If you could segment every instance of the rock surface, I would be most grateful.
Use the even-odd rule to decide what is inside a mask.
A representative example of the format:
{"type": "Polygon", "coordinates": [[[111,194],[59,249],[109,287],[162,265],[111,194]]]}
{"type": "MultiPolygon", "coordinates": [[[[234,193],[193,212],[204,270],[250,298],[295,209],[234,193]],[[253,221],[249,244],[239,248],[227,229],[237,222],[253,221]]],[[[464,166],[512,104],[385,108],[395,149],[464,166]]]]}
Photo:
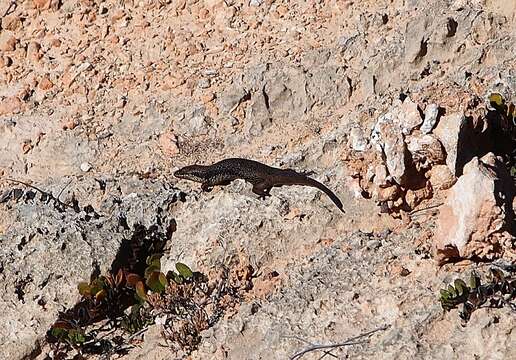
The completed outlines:
{"type": "Polygon", "coordinates": [[[514,185],[500,161],[490,152],[480,159],[474,158],[464,168],[464,173],[451,188],[446,204],[441,208],[435,240],[437,250],[443,250],[449,246],[453,247],[458,250],[458,255],[463,258],[473,258],[490,259],[504,255],[514,258],[514,243],[516,239],[510,232],[514,218],[514,211],[512,207],[512,199],[514,195],[514,185]]]}
{"type": "MultiPolygon", "coordinates": [[[[172,219],[177,220],[177,235],[168,243],[167,267],[179,260],[204,273],[240,256],[250,259],[257,273],[253,290],[233,314],[228,314],[204,333],[199,349],[191,355],[196,359],[287,358],[306,345],[287,336],[297,335],[310,342],[333,343],[387,323],[390,330],[375,335],[369,342],[337,351],[338,357],[369,358],[514,358],[515,325],[509,309],[480,309],[463,329],[455,310],[443,315],[436,299],[439,288],[456,276],[453,265],[437,273],[430,249],[437,218],[429,212],[410,213],[442,201],[467,162],[476,155],[463,140],[460,124],[466,118],[473,132],[483,134],[486,95],[495,89],[510,101],[516,93],[513,71],[516,17],[507,1],[369,1],[353,2],[221,1],[66,1],[0,1],[1,26],[0,43],[0,255],[1,296],[0,359],[46,358],[50,351],[43,339],[58,312],[69,308],[79,298],[75,285],[91,275],[96,260],[103,271],[115,260],[120,242],[131,236],[135,224],[163,226],[172,219]],[[208,163],[235,156],[251,158],[273,165],[312,172],[344,201],[346,214],[342,216],[317,189],[296,186],[272,189],[272,197],[260,202],[241,180],[210,193],[199,192],[198,185],[172,178],[175,168],[194,163],[208,163]],[[75,208],[61,208],[34,189],[5,179],[10,178],[31,184],[75,208]],[[385,114],[392,114],[380,140],[369,132],[385,114]]],[[[163,345],[158,329],[152,326],[141,349],[131,349],[125,359],[170,359],[185,355],[163,345]]],[[[486,244],[475,242],[474,249],[483,249],[486,244]]]]}

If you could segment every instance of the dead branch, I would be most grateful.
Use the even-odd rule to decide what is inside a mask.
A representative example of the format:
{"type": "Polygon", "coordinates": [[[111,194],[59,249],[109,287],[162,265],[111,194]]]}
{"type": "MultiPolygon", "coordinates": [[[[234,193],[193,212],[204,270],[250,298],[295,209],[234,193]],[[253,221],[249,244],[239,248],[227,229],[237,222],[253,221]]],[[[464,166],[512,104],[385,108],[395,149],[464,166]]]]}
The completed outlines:
{"type": "MultiPolygon", "coordinates": [[[[6,178],[5,180],[16,183],[20,184],[33,189],[44,195],[46,195],[49,199],[54,201],[56,205],[57,204],[64,208],[70,208],[76,210],[73,206],[63,202],[54,196],[53,194],[43,190],[35,186],[22,181],[9,178],[6,178]]],[[[60,193],[59,197],[62,194],[60,193]]]]}
{"type": "Polygon", "coordinates": [[[11,1],[8,7],[2,16],[2,18],[8,15],[11,11],[12,10],[14,11],[16,9],[17,5],[17,1],[15,0],[11,0],[11,1]]]}
{"type": "Polygon", "coordinates": [[[299,359],[307,353],[318,350],[333,349],[341,347],[353,345],[358,344],[365,343],[369,340],[365,340],[357,341],[359,340],[368,337],[377,332],[386,330],[390,325],[386,325],[370,331],[366,332],[354,337],[348,339],[341,343],[334,344],[320,345],[313,345],[293,355],[289,360],[295,360],[299,359]]]}

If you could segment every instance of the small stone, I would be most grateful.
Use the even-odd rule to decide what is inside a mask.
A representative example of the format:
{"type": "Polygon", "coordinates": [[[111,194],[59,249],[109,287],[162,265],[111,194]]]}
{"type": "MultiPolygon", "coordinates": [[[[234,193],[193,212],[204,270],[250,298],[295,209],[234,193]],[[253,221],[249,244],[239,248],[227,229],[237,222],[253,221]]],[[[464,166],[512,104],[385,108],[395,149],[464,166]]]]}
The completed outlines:
{"type": "Polygon", "coordinates": [[[36,62],[40,60],[43,55],[41,53],[41,46],[38,42],[32,41],[28,44],[27,51],[27,56],[31,61],[35,61],[36,62]]]}
{"type": "Polygon", "coordinates": [[[2,32],[4,33],[0,35],[0,50],[5,51],[14,51],[16,48],[17,41],[16,37],[12,35],[7,32],[2,32]]]}
{"type": "Polygon", "coordinates": [[[358,151],[363,151],[367,149],[368,143],[361,128],[357,126],[355,126],[350,130],[348,144],[353,150],[358,151]]]}
{"type": "Polygon", "coordinates": [[[434,165],[429,172],[429,176],[430,182],[433,188],[439,190],[445,190],[450,188],[456,183],[457,179],[451,172],[447,165],[434,165]]]}
{"type": "Polygon", "coordinates": [[[199,16],[198,14],[199,19],[204,20],[205,20],[209,17],[209,13],[210,14],[208,9],[204,8],[202,8],[199,12],[199,16]]]}
{"type": "Polygon", "coordinates": [[[44,75],[40,81],[38,87],[42,90],[48,90],[52,88],[54,84],[51,82],[48,75],[44,75]]]}
{"type": "Polygon", "coordinates": [[[16,114],[21,112],[23,105],[22,101],[17,97],[16,96],[6,97],[5,99],[0,101],[0,116],[5,115],[12,114],[16,114]]]}
{"type": "Polygon", "coordinates": [[[287,7],[283,5],[279,5],[276,10],[276,11],[280,16],[281,17],[285,16],[288,12],[288,8],[287,7]]]}
{"type": "Polygon", "coordinates": [[[22,150],[23,154],[26,154],[32,150],[34,146],[32,143],[33,142],[29,139],[27,139],[23,141],[22,146],[22,150]]]}
{"type": "Polygon", "coordinates": [[[382,246],[380,241],[376,239],[371,239],[373,240],[369,240],[366,244],[366,248],[369,249],[375,250],[382,246]]]}
{"type": "Polygon", "coordinates": [[[62,129],[65,130],[73,130],[76,126],[77,128],[78,124],[77,120],[70,118],[71,119],[67,119],[63,122],[62,129]]]}
{"type": "Polygon", "coordinates": [[[209,78],[202,78],[198,80],[197,86],[202,89],[206,89],[210,87],[211,86],[211,82],[209,78]]]}
{"type": "Polygon", "coordinates": [[[374,184],[380,187],[387,187],[389,183],[389,179],[387,170],[385,165],[383,164],[377,164],[375,167],[375,172],[374,176],[373,181],[374,184]]]}
{"type": "Polygon", "coordinates": [[[34,7],[38,9],[48,9],[50,5],[51,0],[33,0],[34,7]]]}
{"type": "Polygon", "coordinates": [[[254,6],[257,7],[263,4],[264,0],[250,0],[250,6],[254,6]]]}
{"type": "Polygon", "coordinates": [[[438,112],[439,114],[439,108],[437,104],[432,103],[427,106],[425,110],[425,117],[422,125],[420,129],[423,134],[427,134],[431,132],[437,122],[438,112]]]}
{"type": "Polygon", "coordinates": [[[461,144],[460,140],[471,135],[466,133],[465,128],[466,130],[466,120],[465,116],[462,112],[456,113],[441,117],[439,122],[433,133],[434,133],[443,145],[447,155],[446,159],[446,163],[454,175],[458,175],[462,170],[458,161],[458,152],[463,151],[457,147],[466,143],[461,144]]]}
{"type": "Polygon", "coordinates": [[[80,167],[81,171],[86,172],[88,172],[90,169],[91,171],[92,165],[87,162],[84,162],[80,164],[80,167]]]}
{"type": "Polygon", "coordinates": [[[402,131],[395,125],[389,122],[382,122],[379,129],[383,143],[383,151],[385,155],[385,160],[386,166],[390,174],[398,184],[404,186],[406,184],[410,177],[408,173],[409,161],[408,153],[402,131]]]}
{"type": "Polygon", "coordinates": [[[399,120],[402,130],[404,134],[410,134],[413,129],[420,125],[423,121],[418,110],[417,104],[415,104],[408,96],[400,106],[400,111],[398,115],[399,120]]]}
{"type": "Polygon", "coordinates": [[[373,191],[375,199],[375,200],[383,202],[384,201],[393,201],[399,198],[401,194],[400,189],[398,186],[394,185],[386,188],[377,188],[377,189],[373,191]]]}
{"type": "Polygon", "coordinates": [[[411,153],[414,164],[415,162],[417,170],[427,169],[434,164],[439,164],[444,163],[446,156],[442,145],[434,135],[429,134],[421,136],[411,135],[406,137],[407,150],[411,153]]]}
{"type": "Polygon", "coordinates": [[[364,191],[361,187],[360,184],[360,180],[361,179],[350,176],[346,179],[346,184],[349,189],[353,194],[354,198],[359,199],[364,198],[363,193],[364,195],[364,191]]]}
{"type": "Polygon", "coordinates": [[[115,22],[121,19],[125,16],[125,14],[124,10],[120,9],[116,9],[111,16],[112,23],[113,22],[115,22]]]}
{"type": "Polygon", "coordinates": [[[165,131],[159,138],[159,143],[164,154],[167,156],[171,157],[178,154],[179,150],[177,142],[177,138],[175,134],[171,131],[165,131]]]}
{"type": "Polygon", "coordinates": [[[432,189],[430,185],[431,184],[427,182],[425,187],[415,190],[407,190],[406,194],[405,195],[405,201],[409,207],[411,209],[415,209],[423,200],[431,198],[433,194],[432,189]]]}
{"type": "Polygon", "coordinates": [[[201,97],[202,102],[205,104],[210,102],[214,100],[215,98],[215,94],[213,92],[210,92],[203,94],[201,97]]]}
{"type": "Polygon", "coordinates": [[[4,56],[0,57],[0,69],[4,67],[10,67],[13,63],[12,59],[8,56],[4,56]]]}
{"type": "Polygon", "coordinates": [[[1,23],[2,28],[6,30],[13,31],[17,30],[22,24],[20,17],[14,14],[13,14],[5,16],[2,20],[1,23]]]}
{"type": "Polygon", "coordinates": [[[87,62],[83,62],[85,63],[81,63],[76,69],[76,74],[80,74],[81,72],[90,70],[92,67],[91,63],[87,62]]]}

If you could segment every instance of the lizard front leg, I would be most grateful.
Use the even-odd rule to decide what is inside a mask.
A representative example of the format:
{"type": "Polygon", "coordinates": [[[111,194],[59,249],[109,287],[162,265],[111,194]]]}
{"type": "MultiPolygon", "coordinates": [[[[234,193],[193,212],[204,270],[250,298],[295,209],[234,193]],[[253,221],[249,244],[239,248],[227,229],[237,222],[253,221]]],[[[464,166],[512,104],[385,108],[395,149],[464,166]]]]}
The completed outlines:
{"type": "Polygon", "coordinates": [[[264,199],[269,196],[271,196],[270,193],[271,187],[267,182],[263,181],[258,183],[253,184],[253,186],[252,191],[259,196],[260,199],[264,199]]]}
{"type": "Polygon", "coordinates": [[[214,186],[218,185],[222,186],[229,185],[231,182],[231,180],[215,181],[208,179],[201,184],[201,189],[206,192],[210,192],[213,188],[214,186]]]}

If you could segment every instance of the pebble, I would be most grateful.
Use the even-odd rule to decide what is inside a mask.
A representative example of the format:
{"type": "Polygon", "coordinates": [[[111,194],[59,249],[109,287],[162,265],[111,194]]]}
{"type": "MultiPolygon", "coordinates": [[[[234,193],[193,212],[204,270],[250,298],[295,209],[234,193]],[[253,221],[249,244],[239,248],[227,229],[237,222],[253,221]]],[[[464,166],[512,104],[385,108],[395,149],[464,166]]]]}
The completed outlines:
{"type": "Polygon", "coordinates": [[[80,164],[80,167],[81,171],[86,172],[88,172],[90,169],[91,171],[92,165],[87,162],[84,162],[80,164]]]}
{"type": "Polygon", "coordinates": [[[362,129],[359,127],[354,127],[350,130],[349,137],[349,144],[352,149],[356,151],[365,151],[368,145],[368,142],[363,133],[362,129]]]}
{"type": "Polygon", "coordinates": [[[198,80],[197,86],[202,89],[206,89],[210,87],[211,86],[211,82],[209,78],[202,78],[198,80]]]}
{"type": "Polygon", "coordinates": [[[427,106],[425,110],[425,114],[424,121],[420,129],[423,134],[427,134],[431,132],[437,122],[438,112],[439,112],[439,108],[437,104],[432,103],[427,106]]]}
{"type": "Polygon", "coordinates": [[[14,51],[16,48],[17,39],[14,36],[4,32],[4,33],[0,38],[0,50],[5,51],[14,51]]]}
{"type": "Polygon", "coordinates": [[[42,90],[48,90],[52,88],[53,87],[53,83],[50,80],[48,75],[44,75],[40,81],[38,87],[42,90]]]}
{"type": "Polygon", "coordinates": [[[254,6],[257,7],[263,4],[264,0],[251,0],[250,2],[250,6],[254,6]]]}
{"type": "Polygon", "coordinates": [[[23,104],[21,100],[17,97],[16,96],[12,96],[0,101],[0,116],[10,114],[17,113],[21,112],[23,104]]]}

